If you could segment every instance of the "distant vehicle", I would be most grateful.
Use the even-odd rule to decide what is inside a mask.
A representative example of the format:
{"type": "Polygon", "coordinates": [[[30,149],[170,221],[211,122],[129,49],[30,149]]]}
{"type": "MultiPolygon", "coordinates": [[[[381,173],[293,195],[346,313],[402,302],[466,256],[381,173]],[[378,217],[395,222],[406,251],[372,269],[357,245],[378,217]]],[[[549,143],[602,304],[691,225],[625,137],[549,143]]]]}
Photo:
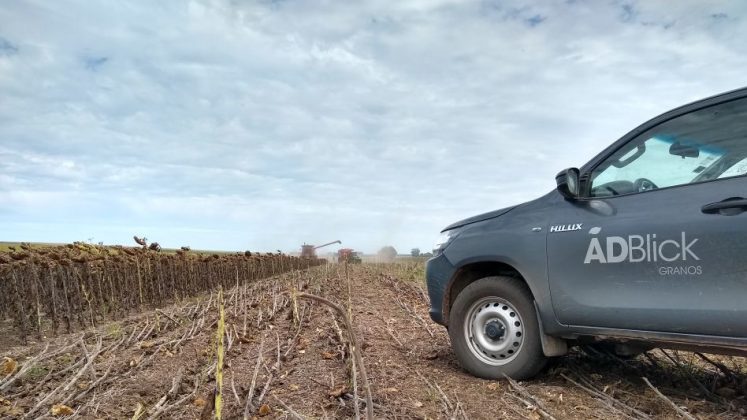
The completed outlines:
{"type": "Polygon", "coordinates": [[[646,122],[612,144],[580,169],[566,169],[556,176],[557,189],[533,201],[465,219],[445,228],[427,265],[426,275],[431,304],[432,320],[447,327],[456,356],[465,370],[484,378],[512,377],[521,380],[538,374],[548,357],[564,355],[570,345],[608,340],[616,351],[630,355],[656,347],[747,355],[747,159],[747,87],[682,106],[646,122]]]}
{"type": "Polygon", "coordinates": [[[307,244],[303,244],[301,248],[301,258],[317,258],[316,250],[333,244],[341,244],[341,240],[337,240],[317,246],[307,244]]]}
{"type": "Polygon", "coordinates": [[[338,251],[338,263],[344,263],[346,262],[352,264],[357,264],[363,262],[357,252],[352,249],[348,248],[343,248],[338,251]]]}

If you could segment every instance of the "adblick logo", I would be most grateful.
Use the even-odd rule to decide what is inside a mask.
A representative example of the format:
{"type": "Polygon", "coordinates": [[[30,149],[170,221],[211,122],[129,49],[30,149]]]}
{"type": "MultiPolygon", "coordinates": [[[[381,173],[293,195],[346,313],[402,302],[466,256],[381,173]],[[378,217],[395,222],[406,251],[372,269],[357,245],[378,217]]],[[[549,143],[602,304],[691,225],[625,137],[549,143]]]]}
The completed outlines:
{"type": "MultiPolygon", "coordinates": [[[[587,250],[584,264],[589,264],[593,262],[604,264],[628,262],[632,263],[647,262],[667,262],[695,260],[701,260],[692,249],[699,239],[688,241],[686,232],[681,232],[680,239],[667,239],[663,241],[659,241],[656,234],[620,236],[610,236],[605,238],[604,246],[597,236],[592,237],[587,250]]],[[[589,235],[598,235],[601,231],[601,227],[595,227],[589,230],[589,235]]]]}

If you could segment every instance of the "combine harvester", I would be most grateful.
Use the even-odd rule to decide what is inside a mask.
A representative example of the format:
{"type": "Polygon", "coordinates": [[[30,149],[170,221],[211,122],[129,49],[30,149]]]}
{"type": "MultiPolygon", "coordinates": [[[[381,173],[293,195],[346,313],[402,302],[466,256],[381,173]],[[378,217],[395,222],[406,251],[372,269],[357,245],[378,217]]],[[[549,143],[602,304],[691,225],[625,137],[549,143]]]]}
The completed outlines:
{"type": "Polygon", "coordinates": [[[341,240],[337,240],[321,245],[317,246],[305,244],[301,245],[301,258],[317,258],[316,250],[333,244],[341,244],[341,240]]]}
{"type": "MultiPolygon", "coordinates": [[[[338,250],[337,255],[337,262],[340,263],[346,263],[345,262],[354,264],[362,261],[359,253],[350,248],[343,248],[338,250]]],[[[337,240],[317,246],[306,244],[301,245],[301,258],[318,258],[315,250],[334,244],[341,244],[341,240],[337,240]]]]}

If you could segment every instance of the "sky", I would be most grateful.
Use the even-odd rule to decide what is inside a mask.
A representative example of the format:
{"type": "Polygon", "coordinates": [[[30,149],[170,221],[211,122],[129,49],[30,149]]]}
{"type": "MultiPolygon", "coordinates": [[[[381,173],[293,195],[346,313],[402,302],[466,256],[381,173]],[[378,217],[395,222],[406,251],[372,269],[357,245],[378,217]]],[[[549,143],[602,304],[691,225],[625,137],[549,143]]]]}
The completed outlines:
{"type": "Polygon", "coordinates": [[[72,242],[87,241],[133,245],[132,235],[144,236],[166,247],[225,250],[296,251],[302,243],[319,244],[339,239],[347,247],[370,253],[390,244],[403,254],[415,247],[428,251],[442,228],[458,219],[540,197],[554,188],[554,175],[566,167],[578,167],[640,123],[681,104],[747,85],[747,3],[731,1],[462,1],[440,0],[390,1],[115,1],[32,1],[0,3],[0,241],[72,242]]]}

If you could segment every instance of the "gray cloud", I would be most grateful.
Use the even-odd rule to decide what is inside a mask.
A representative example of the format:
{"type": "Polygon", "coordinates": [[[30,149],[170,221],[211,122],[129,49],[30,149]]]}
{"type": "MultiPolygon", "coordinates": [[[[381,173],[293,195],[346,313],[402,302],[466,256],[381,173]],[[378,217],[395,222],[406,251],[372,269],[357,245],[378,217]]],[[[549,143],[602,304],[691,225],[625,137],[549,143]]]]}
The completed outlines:
{"type": "Polygon", "coordinates": [[[10,56],[17,54],[19,50],[18,46],[15,45],[6,39],[0,37],[0,55],[10,56]]]}
{"type": "Polygon", "coordinates": [[[4,4],[0,10],[0,163],[0,229],[12,240],[74,240],[92,237],[109,242],[127,242],[133,233],[144,234],[166,245],[237,249],[294,249],[299,243],[341,239],[346,245],[370,251],[390,242],[403,251],[415,246],[426,249],[440,228],[456,219],[536,197],[552,189],[556,172],[582,163],[637,124],[678,104],[744,85],[747,27],[741,18],[745,8],[737,3],[667,2],[462,2],[440,1],[325,3],[208,1],[95,5],[85,2],[4,4]]]}
{"type": "Polygon", "coordinates": [[[100,69],[109,59],[108,57],[84,57],[83,61],[86,69],[93,71],[100,69]]]}

